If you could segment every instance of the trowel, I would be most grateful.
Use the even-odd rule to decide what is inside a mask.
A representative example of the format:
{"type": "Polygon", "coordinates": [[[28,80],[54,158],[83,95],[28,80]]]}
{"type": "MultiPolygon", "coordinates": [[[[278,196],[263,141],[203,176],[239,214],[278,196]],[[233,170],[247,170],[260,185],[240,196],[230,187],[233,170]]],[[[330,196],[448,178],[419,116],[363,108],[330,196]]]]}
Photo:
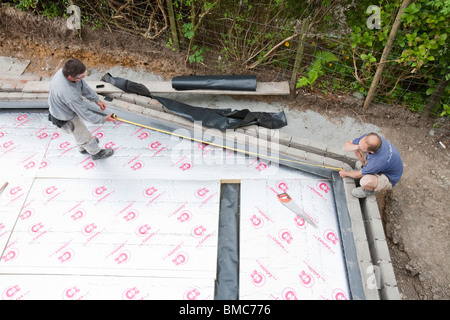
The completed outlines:
{"type": "Polygon", "coordinates": [[[287,193],[282,193],[277,195],[278,198],[281,203],[301,218],[307,222],[312,226],[317,229],[318,225],[310,218],[305,214],[303,212],[301,209],[293,200],[287,193]]]}

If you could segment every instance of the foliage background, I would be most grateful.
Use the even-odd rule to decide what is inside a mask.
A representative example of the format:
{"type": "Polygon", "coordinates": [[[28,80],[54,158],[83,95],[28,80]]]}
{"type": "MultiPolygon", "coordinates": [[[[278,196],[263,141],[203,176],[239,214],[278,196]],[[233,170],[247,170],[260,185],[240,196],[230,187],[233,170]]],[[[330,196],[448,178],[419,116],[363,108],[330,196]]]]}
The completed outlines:
{"type": "MultiPolygon", "coordinates": [[[[148,41],[159,41],[185,55],[185,63],[209,65],[216,73],[247,73],[261,71],[273,81],[290,80],[293,68],[303,19],[308,18],[311,23],[305,38],[303,58],[298,75],[297,90],[309,90],[324,94],[352,94],[363,99],[367,93],[388,37],[394,19],[402,1],[398,0],[258,0],[106,0],[92,1],[86,0],[60,1],[38,0],[14,0],[5,2],[22,10],[32,11],[48,18],[70,16],[66,9],[71,5],[80,6],[82,27],[104,28],[110,31],[121,30],[140,35],[148,41]],[[367,21],[374,12],[366,11],[371,4],[380,7],[380,28],[368,28],[367,21]],[[174,24],[170,19],[169,7],[173,8],[174,24]]],[[[450,32],[450,0],[417,0],[410,3],[401,19],[401,26],[385,67],[375,98],[375,102],[404,105],[414,112],[423,112],[436,88],[444,86],[432,111],[435,116],[448,116],[450,112],[449,36],[450,32]]]]}

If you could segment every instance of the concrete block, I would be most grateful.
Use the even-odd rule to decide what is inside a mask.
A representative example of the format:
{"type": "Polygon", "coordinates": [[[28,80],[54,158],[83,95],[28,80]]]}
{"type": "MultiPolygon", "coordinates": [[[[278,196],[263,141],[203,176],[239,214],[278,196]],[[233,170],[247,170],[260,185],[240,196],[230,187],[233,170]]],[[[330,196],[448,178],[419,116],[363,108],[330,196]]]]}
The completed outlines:
{"type": "Polygon", "coordinates": [[[384,240],[379,239],[381,240],[375,240],[373,241],[372,250],[374,258],[376,263],[389,262],[390,264],[391,260],[390,253],[388,247],[387,242],[384,240]]]}
{"type": "Polygon", "coordinates": [[[289,146],[293,148],[302,150],[306,150],[310,143],[310,140],[296,136],[292,136],[291,141],[289,146]]]}
{"type": "Polygon", "coordinates": [[[8,95],[8,99],[11,100],[21,100],[23,96],[23,93],[21,92],[9,92],[8,95]]]}
{"type": "Polygon", "coordinates": [[[130,104],[129,108],[128,106],[128,111],[131,112],[138,114],[142,114],[145,108],[141,106],[134,104],[130,104]]]}
{"type": "Polygon", "coordinates": [[[134,103],[141,106],[147,107],[149,101],[154,100],[150,98],[149,97],[137,95],[134,100],[135,101],[134,103]]]}
{"type": "Polygon", "coordinates": [[[258,130],[256,125],[253,125],[245,129],[244,130],[245,134],[246,134],[250,136],[258,137],[258,130]]]}
{"type": "MultiPolygon", "coordinates": [[[[288,134],[280,132],[278,136],[278,138],[279,144],[287,146],[289,146],[291,142],[292,138],[292,136],[288,134]]],[[[277,136],[277,135],[275,135],[274,137],[276,140],[277,136]]]]}
{"type": "Polygon", "coordinates": [[[343,161],[346,159],[345,156],[347,152],[342,149],[342,146],[338,147],[338,146],[331,145],[327,145],[325,152],[325,156],[326,156],[343,161]]]}
{"type": "Polygon", "coordinates": [[[397,284],[393,267],[391,263],[389,262],[380,262],[378,265],[380,269],[381,283],[381,289],[386,286],[394,287],[398,285],[397,284]]]}
{"type": "Polygon", "coordinates": [[[380,300],[380,281],[379,277],[375,271],[377,267],[372,265],[372,262],[364,261],[359,263],[360,270],[362,282],[364,287],[364,291],[366,300],[380,300]]]}
{"type": "Polygon", "coordinates": [[[10,81],[4,81],[0,82],[0,91],[7,92],[11,92],[16,90],[17,83],[10,81]]]}
{"type": "Polygon", "coordinates": [[[401,300],[400,292],[399,291],[397,286],[391,287],[392,286],[387,286],[381,289],[381,298],[384,300],[401,300]]]}
{"type": "Polygon", "coordinates": [[[48,99],[49,95],[49,93],[34,93],[34,94],[37,100],[38,99],[48,99]]]}
{"type": "Polygon", "coordinates": [[[316,154],[317,153],[308,152],[307,151],[305,160],[306,160],[310,161],[314,163],[321,164],[321,166],[324,162],[324,156],[316,154]]]}
{"type": "Polygon", "coordinates": [[[381,219],[381,217],[375,195],[373,195],[366,198],[362,201],[362,205],[366,218],[371,219],[381,219]]]}
{"type": "Polygon", "coordinates": [[[386,239],[381,219],[367,219],[364,214],[363,215],[365,219],[366,228],[368,236],[371,241],[380,240],[384,240],[386,239]]]}
{"type": "Polygon", "coordinates": [[[354,220],[351,216],[350,216],[352,227],[353,234],[355,241],[361,240],[362,241],[367,241],[367,235],[365,229],[364,223],[362,219],[356,215],[354,220]]]}
{"type": "Polygon", "coordinates": [[[159,118],[162,113],[163,112],[159,112],[154,110],[150,108],[144,108],[143,113],[143,115],[153,118],[159,118]]]}
{"type": "Polygon", "coordinates": [[[264,128],[266,127],[258,127],[258,137],[262,139],[267,139],[267,140],[271,139],[271,137],[275,135],[275,133],[279,130],[264,128]]]}
{"type": "Polygon", "coordinates": [[[9,96],[7,92],[0,92],[0,100],[5,101],[9,100],[8,96],[9,96]]]}
{"type": "Polygon", "coordinates": [[[316,141],[310,141],[310,142],[307,148],[307,151],[313,153],[323,156],[325,155],[327,147],[327,144],[325,143],[320,142],[316,141]]]}
{"type": "Polygon", "coordinates": [[[22,95],[22,99],[29,100],[36,100],[37,98],[36,94],[30,93],[21,93],[22,95]]]}
{"type": "Polygon", "coordinates": [[[165,113],[161,113],[159,118],[164,121],[172,122],[175,116],[172,114],[167,113],[163,112],[165,113]]]}
{"type": "MultiPolygon", "coordinates": [[[[193,123],[193,122],[186,119],[182,117],[178,116],[174,116],[172,122],[182,127],[192,129],[194,124],[193,123]]],[[[156,112],[158,111],[153,111],[156,112]]]]}
{"type": "Polygon", "coordinates": [[[342,161],[336,160],[325,156],[323,164],[326,166],[334,167],[339,168],[343,168],[344,164],[342,161]]]}
{"type": "Polygon", "coordinates": [[[298,148],[289,147],[286,152],[286,155],[294,158],[295,159],[301,160],[305,160],[306,156],[306,151],[297,149],[298,148]]]}
{"type": "Polygon", "coordinates": [[[123,101],[135,104],[135,100],[138,96],[137,94],[133,94],[123,93],[121,97],[120,98],[121,101],[123,101]]]}
{"type": "Polygon", "coordinates": [[[372,258],[371,257],[369,248],[367,240],[361,239],[356,239],[355,237],[355,242],[356,252],[358,257],[358,261],[360,262],[364,262],[368,263],[373,264],[372,258]]]}

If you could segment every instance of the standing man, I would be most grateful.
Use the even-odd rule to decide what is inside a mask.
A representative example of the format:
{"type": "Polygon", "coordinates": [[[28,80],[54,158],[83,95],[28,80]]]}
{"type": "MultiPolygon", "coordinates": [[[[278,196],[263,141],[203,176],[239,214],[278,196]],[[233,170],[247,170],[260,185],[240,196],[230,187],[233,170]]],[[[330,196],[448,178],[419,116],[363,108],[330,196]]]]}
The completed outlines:
{"type": "Polygon", "coordinates": [[[342,178],[347,177],[355,179],[360,179],[360,186],[352,190],[353,197],[364,198],[382,190],[388,190],[393,188],[401,178],[403,171],[403,163],[398,150],[387,140],[375,133],[369,133],[351,141],[347,141],[344,145],[343,150],[350,152],[354,152],[357,157],[362,163],[362,169],[358,171],[351,171],[341,170],[339,173],[342,178]]]}
{"type": "Polygon", "coordinates": [[[72,134],[81,153],[89,153],[93,160],[105,159],[114,153],[113,149],[101,149],[98,144],[98,139],[94,137],[84,124],[83,119],[91,123],[98,124],[106,123],[104,121],[115,121],[112,117],[112,113],[105,117],[97,114],[88,109],[88,103],[83,100],[83,97],[98,105],[103,112],[107,107],[100,99],[96,92],[89,87],[83,78],[85,77],[86,67],[81,61],[72,58],[65,63],[62,69],[58,70],[51,80],[48,103],[49,103],[49,120],[58,127],[65,133],[72,134]]]}

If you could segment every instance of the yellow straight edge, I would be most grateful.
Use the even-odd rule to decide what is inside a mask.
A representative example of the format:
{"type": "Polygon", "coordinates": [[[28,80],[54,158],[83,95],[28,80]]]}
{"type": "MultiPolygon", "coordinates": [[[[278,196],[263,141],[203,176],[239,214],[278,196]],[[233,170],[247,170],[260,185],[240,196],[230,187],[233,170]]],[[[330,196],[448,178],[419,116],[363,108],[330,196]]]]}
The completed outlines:
{"type": "Polygon", "coordinates": [[[254,152],[239,149],[231,147],[213,143],[190,137],[160,129],[148,126],[119,118],[113,113],[113,118],[119,121],[123,122],[137,126],[146,128],[155,131],[186,139],[193,141],[210,145],[231,150],[238,152],[247,154],[263,158],[267,158],[271,159],[278,160],[310,166],[318,167],[340,171],[344,169],[342,168],[315,164],[307,163],[295,160],[282,158],[273,156],[265,155],[254,152]]]}

